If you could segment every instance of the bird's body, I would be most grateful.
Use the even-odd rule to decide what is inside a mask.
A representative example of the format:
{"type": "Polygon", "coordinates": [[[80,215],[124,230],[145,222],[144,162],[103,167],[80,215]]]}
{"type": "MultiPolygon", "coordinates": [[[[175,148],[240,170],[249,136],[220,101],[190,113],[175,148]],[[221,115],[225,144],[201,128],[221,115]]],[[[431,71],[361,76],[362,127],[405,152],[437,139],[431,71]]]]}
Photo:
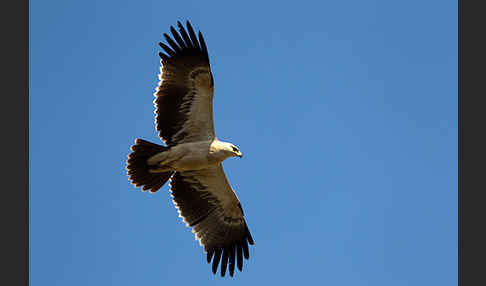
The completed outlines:
{"type": "Polygon", "coordinates": [[[201,31],[197,36],[188,21],[187,30],[178,22],[179,33],[171,26],[172,37],[163,34],[169,45],[159,43],[166,53],[159,53],[161,60],[160,82],[156,89],[154,104],[156,108],[156,129],[167,146],[162,146],[137,138],[127,161],[127,168],[130,181],[136,186],[153,193],[157,191],[169,180],[171,193],[175,206],[186,225],[192,228],[196,238],[205,249],[208,263],[212,262],[212,270],[215,274],[221,261],[221,275],[224,276],[228,265],[230,276],[234,274],[235,264],[241,272],[243,265],[243,258],[249,259],[249,245],[254,245],[253,239],[246,223],[240,202],[225,175],[222,164],[225,159],[232,157],[242,157],[242,154],[234,144],[217,140],[214,129],[213,116],[214,79],[210,69],[208,52],[201,31]]]}
{"type": "Polygon", "coordinates": [[[147,164],[154,167],[150,171],[153,173],[158,173],[170,171],[183,171],[198,170],[215,167],[226,159],[235,155],[229,150],[225,149],[225,146],[232,144],[215,139],[210,141],[203,141],[184,143],[176,145],[166,151],[155,154],[147,160],[147,164]]]}

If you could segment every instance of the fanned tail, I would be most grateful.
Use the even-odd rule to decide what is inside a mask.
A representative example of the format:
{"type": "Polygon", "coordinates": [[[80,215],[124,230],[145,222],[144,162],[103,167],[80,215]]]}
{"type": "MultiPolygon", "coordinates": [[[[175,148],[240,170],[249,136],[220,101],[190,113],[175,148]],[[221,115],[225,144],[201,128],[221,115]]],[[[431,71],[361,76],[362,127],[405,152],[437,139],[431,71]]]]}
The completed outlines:
{"type": "Polygon", "coordinates": [[[160,173],[150,173],[150,167],[147,163],[147,159],[154,155],[169,149],[169,148],[140,139],[136,139],[135,144],[130,147],[132,151],[128,156],[126,163],[127,174],[131,183],[138,187],[142,186],[142,191],[150,190],[150,192],[155,192],[161,188],[169,179],[173,173],[172,171],[160,173]]]}

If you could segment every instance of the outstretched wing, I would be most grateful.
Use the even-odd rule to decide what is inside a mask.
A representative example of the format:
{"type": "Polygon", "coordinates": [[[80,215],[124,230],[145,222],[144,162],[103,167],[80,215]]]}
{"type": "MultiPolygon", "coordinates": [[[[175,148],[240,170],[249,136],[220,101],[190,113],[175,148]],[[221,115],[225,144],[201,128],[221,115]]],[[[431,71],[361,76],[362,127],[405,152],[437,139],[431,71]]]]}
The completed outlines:
{"type": "Polygon", "coordinates": [[[243,258],[249,259],[248,243],[253,246],[254,242],[245,221],[241,205],[235,193],[229,184],[221,164],[216,167],[195,171],[176,172],[171,179],[171,191],[174,203],[179,213],[186,225],[192,227],[196,238],[204,248],[209,264],[213,259],[212,270],[215,275],[219,264],[221,261],[221,276],[225,275],[227,266],[229,261],[229,273],[233,277],[236,261],[238,269],[242,272],[243,258]]]}
{"type": "Polygon", "coordinates": [[[213,79],[210,69],[209,58],[205,42],[201,33],[197,37],[188,20],[187,22],[187,33],[182,24],[178,22],[179,33],[171,26],[171,31],[173,38],[164,33],[168,46],[162,43],[158,43],[167,54],[160,52],[161,64],[159,77],[160,81],[155,93],[154,104],[156,108],[155,113],[156,128],[162,140],[169,146],[185,142],[205,141],[212,140],[215,136],[213,121],[212,103],[214,94],[213,79]]]}

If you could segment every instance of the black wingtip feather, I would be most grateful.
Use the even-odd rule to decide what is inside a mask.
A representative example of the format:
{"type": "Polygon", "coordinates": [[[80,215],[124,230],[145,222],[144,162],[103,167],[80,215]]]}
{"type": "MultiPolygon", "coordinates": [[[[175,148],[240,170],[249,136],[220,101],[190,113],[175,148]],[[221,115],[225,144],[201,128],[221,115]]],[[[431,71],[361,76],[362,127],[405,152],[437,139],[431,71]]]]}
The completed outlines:
{"type": "Polygon", "coordinates": [[[197,39],[197,37],[189,21],[187,19],[186,25],[192,42],[193,46],[199,50],[200,48],[199,43],[197,39]]]}
{"type": "Polygon", "coordinates": [[[194,47],[186,31],[185,30],[184,26],[182,25],[180,21],[178,21],[178,24],[179,32],[183,39],[186,45],[189,49],[193,49],[194,47]]]}
{"type": "Polygon", "coordinates": [[[166,45],[164,43],[160,42],[159,41],[159,46],[164,49],[164,50],[167,54],[171,56],[175,56],[176,54],[176,52],[166,45]]]}
{"type": "Polygon", "coordinates": [[[205,41],[201,32],[199,31],[198,37],[194,31],[194,30],[189,21],[186,21],[187,29],[184,26],[181,21],[177,21],[177,26],[178,30],[171,25],[169,29],[172,36],[166,33],[162,33],[168,45],[164,45],[163,43],[158,43],[164,50],[168,56],[162,58],[166,63],[175,58],[180,57],[189,56],[198,57],[209,65],[209,57],[205,41]]]}
{"type": "Polygon", "coordinates": [[[250,245],[254,245],[254,241],[249,230],[247,226],[245,225],[247,237],[248,242],[250,245]]]}
{"type": "Polygon", "coordinates": [[[202,33],[199,30],[198,36],[199,34],[199,40],[201,47],[201,49],[204,54],[208,54],[208,53],[205,41],[204,40],[202,33]]]}
{"type": "Polygon", "coordinates": [[[237,266],[240,272],[242,271],[243,264],[242,247],[241,243],[238,243],[237,246],[237,266]]]}
{"type": "Polygon", "coordinates": [[[161,52],[159,52],[159,57],[161,58],[164,63],[166,63],[169,59],[169,57],[161,52]]]}
{"type": "Polygon", "coordinates": [[[230,247],[229,266],[229,272],[231,277],[233,277],[234,273],[235,265],[235,254],[236,248],[234,244],[230,247]]]}
{"type": "Polygon", "coordinates": [[[181,49],[183,50],[187,48],[187,47],[177,31],[175,29],[172,25],[170,28],[170,30],[174,38],[178,44],[181,49]]]}
{"type": "Polygon", "coordinates": [[[244,239],[242,243],[243,250],[244,256],[244,258],[248,260],[249,258],[249,251],[248,244],[246,239],[244,239]]]}
{"type": "Polygon", "coordinates": [[[223,251],[223,255],[221,261],[221,277],[224,277],[226,272],[228,262],[229,254],[229,250],[226,246],[223,251]]]}
{"type": "Polygon", "coordinates": [[[212,249],[210,249],[207,253],[207,263],[210,263],[212,258],[214,254],[214,250],[212,249]]]}
{"type": "Polygon", "coordinates": [[[219,262],[221,257],[221,249],[217,249],[216,251],[215,249],[215,253],[212,266],[212,270],[213,274],[216,274],[218,267],[219,262]]]}
{"type": "Polygon", "coordinates": [[[181,52],[181,48],[176,44],[168,34],[164,33],[163,35],[168,43],[175,52],[177,53],[181,52]]]}

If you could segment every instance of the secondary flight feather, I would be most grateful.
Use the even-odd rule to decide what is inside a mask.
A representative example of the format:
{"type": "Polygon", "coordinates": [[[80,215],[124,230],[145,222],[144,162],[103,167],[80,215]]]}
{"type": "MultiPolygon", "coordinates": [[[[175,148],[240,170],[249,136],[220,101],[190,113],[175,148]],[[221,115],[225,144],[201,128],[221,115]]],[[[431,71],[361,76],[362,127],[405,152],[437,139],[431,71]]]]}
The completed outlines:
{"type": "Polygon", "coordinates": [[[222,166],[224,160],[231,157],[243,157],[241,151],[233,144],[218,140],[214,132],[213,114],[214,79],[211,72],[207,47],[201,32],[197,34],[187,20],[187,32],[182,24],[178,22],[178,32],[174,27],[170,27],[171,36],[163,34],[167,44],[159,43],[164,52],[160,52],[161,64],[159,77],[160,81],[154,94],[155,118],[156,129],[166,147],[137,138],[127,159],[127,173],[132,184],[150,192],[157,192],[169,179],[171,193],[175,206],[186,225],[190,227],[207,254],[207,262],[212,264],[212,271],[216,274],[219,265],[222,277],[228,271],[232,277],[236,266],[242,272],[243,258],[249,259],[249,248],[254,242],[246,222],[240,202],[227,179],[222,166]]]}

